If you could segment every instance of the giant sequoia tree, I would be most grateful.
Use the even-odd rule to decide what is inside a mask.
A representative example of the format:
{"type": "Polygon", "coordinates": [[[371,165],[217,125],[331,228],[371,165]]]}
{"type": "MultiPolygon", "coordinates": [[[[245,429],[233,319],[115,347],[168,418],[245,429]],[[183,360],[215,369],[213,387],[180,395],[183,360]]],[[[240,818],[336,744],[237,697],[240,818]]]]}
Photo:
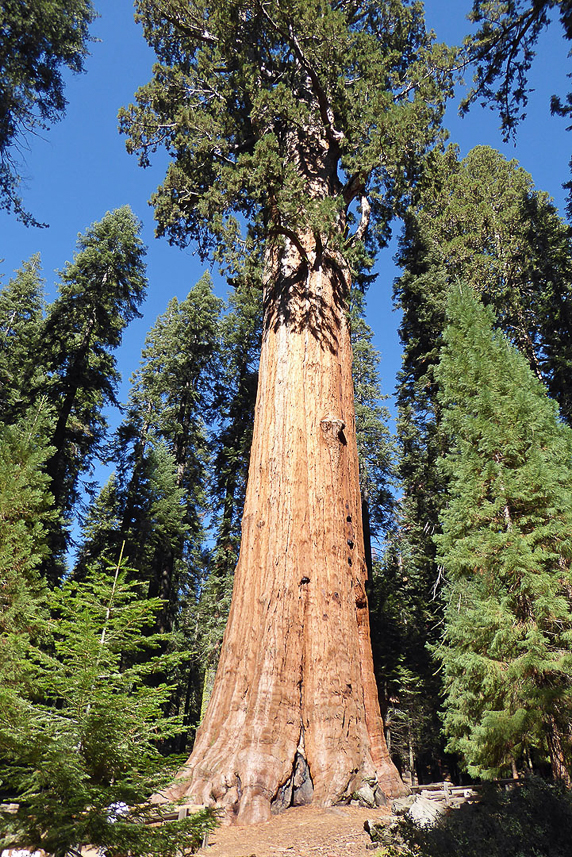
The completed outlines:
{"type": "Polygon", "coordinates": [[[233,600],[212,696],[190,759],[172,792],[225,805],[229,817],[244,823],[259,821],[289,805],[312,801],[323,804],[346,800],[367,782],[388,795],[402,787],[386,749],[371,658],[352,383],[350,335],[346,307],[353,272],[386,234],[389,216],[413,178],[417,161],[436,137],[448,82],[449,55],[425,33],[420,2],[349,0],[195,0],[188,2],[141,0],[137,5],[147,38],[159,56],[152,81],[138,92],[137,104],[122,114],[123,129],[130,135],[128,145],[146,164],[153,149],[164,144],[175,159],[154,199],[159,232],[181,246],[196,239],[203,254],[239,243],[239,217],[247,218],[251,235],[264,242],[264,324],[253,442],[233,600]]]}

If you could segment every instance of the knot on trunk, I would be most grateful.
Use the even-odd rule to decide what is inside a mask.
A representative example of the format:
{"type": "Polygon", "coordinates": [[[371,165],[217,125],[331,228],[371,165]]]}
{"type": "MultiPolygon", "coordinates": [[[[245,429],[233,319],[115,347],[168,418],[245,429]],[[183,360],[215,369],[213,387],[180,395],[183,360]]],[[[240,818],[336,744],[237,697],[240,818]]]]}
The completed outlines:
{"type": "Polygon", "coordinates": [[[346,444],[346,440],[343,432],[345,427],[345,422],[340,418],[330,416],[326,416],[320,422],[320,426],[328,444],[338,444],[336,443],[346,444]]]}

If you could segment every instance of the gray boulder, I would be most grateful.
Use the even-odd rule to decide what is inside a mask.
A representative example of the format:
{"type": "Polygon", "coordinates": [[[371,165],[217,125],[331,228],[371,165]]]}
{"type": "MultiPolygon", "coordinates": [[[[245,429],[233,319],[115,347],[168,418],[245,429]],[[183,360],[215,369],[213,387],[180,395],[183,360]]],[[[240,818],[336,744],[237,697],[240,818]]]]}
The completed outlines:
{"type": "Polygon", "coordinates": [[[445,812],[444,807],[438,803],[420,795],[414,799],[406,814],[418,825],[422,827],[430,827],[434,825],[445,812]]]}

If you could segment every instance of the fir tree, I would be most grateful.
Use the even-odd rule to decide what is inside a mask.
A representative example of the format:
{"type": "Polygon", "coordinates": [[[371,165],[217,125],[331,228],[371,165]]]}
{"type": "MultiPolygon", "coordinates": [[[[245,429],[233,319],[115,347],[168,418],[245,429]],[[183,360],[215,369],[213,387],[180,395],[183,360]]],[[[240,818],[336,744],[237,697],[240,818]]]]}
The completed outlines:
{"type": "Polygon", "coordinates": [[[40,258],[38,254],[23,264],[16,274],[0,292],[0,422],[11,424],[24,414],[43,387],[45,392],[45,377],[38,362],[45,305],[43,293],[43,283],[40,277],[40,258]]]}
{"type": "Polygon", "coordinates": [[[387,535],[393,524],[394,498],[392,487],[395,474],[395,452],[388,427],[389,410],[380,403],[386,398],[382,393],[379,375],[380,356],[373,346],[373,332],[365,320],[365,296],[361,288],[354,288],[351,300],[352,347],[353,359],[352,370],[356,418],[356,435],[359,458],[361,496],[367,522],[364,526],[375,540],[382,541],[387,535]]]}
{"type": "Polygon", "coordinates": [[[443,533],[435,538],[447,577],[445,632],[437,653],[443,665],[446,691],[445,722],[450,748],[461,753],[471,773],[493,777],[511,765],[517,766],[530,751],[548,752],[554,776],[570,785],[572,766],[570,720],[572,709],[572,451],[572,430],[559,419],[557,407],[528,366],[526,360],[494,327],[494,318],[466,288],[452,290],[448,305],[448,323],[438,374],[444,426],[452,445],[442,462],[450,485],[447,505],[441,516],[443,533]]]}
{"type": "MultiPolygon", "coordinates": [[[[405,270],[394,286],[397,303],[403,311],[400,335],[404,347],[403,366],[398,379],[398,438],[400,450],[399,473],[403,487],[395,541],[384,562],[386,620],[394,636],[392,663],[398,653],[406,680],[418,687],[417,701],[439,698],[439,681],[424,644],[437,641],[442,621],[442,574],[432,536],[439,531],[439,516],[446,493],[446,477],[435,464],[447,445],[441,431],[441,406],[437,398],[438,385],[434,373],[445,323],[446,296],[451,283],[459,278],[494,308],[498,325],[525,354],[535,374],[542,377],[566,417],[571,411],[571,361],[572,249],[569,230],[545,193],[535,190],[531,177],[513,161],[509,162],[493,149],[479,146],[460,162],[455,147],[432,154],[415,193],[415,204],[407,211],[398,259],[405,270]]],[[[428,757],[427,736],[433,735],[432,766],[442,754],[438,723],[428,704],[422,717],[417,709],[413,722],[415,755],[428,757]]],[[[391,683],[389,688],[394,698],[403,699],[399,684],[391,683]]]]}
{"type": "Polygon", "coordinates": [[[458,160],[456,147],[451,147],[443,154],[435,153],[416,193],[416,201],[407,214],[398,258],[405,272],[396,284],[395,295],[404,315],[400,333],[405,349],[401,399],[408,402],[408,385],[417,385],[409,394],[416,397],[424,388],[432,391],[431,367],[435,364],[444,322],[444,311],[448,286],[460,278],[494,308],[498,325],[527,357],[534,372],[543,379],[566,417],[572,412],[572,340],[569,333],[572,325],[572,243],[569,229],[546,193],[536,190],[531,176],[514,161],[509,161],[490,147],[476,146],[463,161],[458,160]]]}
{"type": "Polygon", "coordinates": [[[219,375],[214,406],[215,421],[212,427],[212,455],[210,471],[210,507],[213,514],[211,526],[214,542],[209,561],[208,575],[201,589],[199,602],[186,613],[185,622],[196,629],[200,666],[204,674],[201,710],[203,714],[209,698],[229,611],[240,540],[240,530],[249,463],[258,379],[258,363],[262,330],[262,293],[259,268],[251,259],[251,265],[235,273],[230,283],[232,287],[226,312],[220,323],[219,375]]]}
{"type": "Polygon", "coordinates": [[[0,425],[0,687],[9,688],[16,682],[22,682],[21,654],[30,641],[37,642],[42,639],[47,619],[45,583],[39,573],[39,568],[49,551],[48,531],[56,516],[49,490],[49,479],[44,472],[44,465],[50,453],[46,438],[50,425],[40,403],[36,412],[30,410],[27,416],[11,426],[0,425]]]}
{"type": "Polygon", "coordinates": [[[199,717],[203,669],[197,659],[196,604],[207,565],[204,548],[206,517],[210,514],[207,482],[209,455],[207,425],[211,421],[219,380],[219,317],[222,301],[213,294],[211,277],[206,273],[182,301],[172,299],[147,336],[140,369],[134,376],[124,419],[114,444],[118,459],[118,472],[92,505],[84,528],[85,536],[73,576],[80,580],[91,563],[98,562],[125,541],[126,550],[149,597],[161,597],[162,606],[157,615],[155,629],[170,634],[163,647],[173,649],[193,647],[184,669],[171,676],[177,685],[168,707],[185,712],[185,725],[190,728],[199,717]]]}
{"type": "MultiPolygon", "coordinates": [[[[144,296],[146,285],[143,257],[146,251],[139,237],[140,225],[127,206],[110,213],[89,228],[78,240],[78,252],[62,273],[58,299],[50,306],[42,331],[42,347],[40,358],[49,376],[46,393],[57,417],[51,441],[54,451],[47,465],[56,506],[66,517],[70,515],[79,492],[79,476],[89,468],[103,438],[106,424],[102,412],[104,405],[116,403],[115,393],[118,377],[113,351],[120,343],[125,326],[138,315],[138,307],[144,296]]],[[[52,561],[47,573],[54,581],[62,571],[58,566],[65,544],[63,532],[54,532],[52,561]]]]}
{"type": "Polygon", "coordinates": [[[82,522],[82,538],[73,572],[74,579],[78,581],[84,580],[89,568],[100,570],[111,561],[112,557],[117,555],[120,548],[121,528],[121,504],[120,489],[116,473],[114,471],[105,484],[93,499],[82,522]]]}
{"type": "Polygon", "coordinates": [[[147,338],[140,369],[134,377],[125,420],[118,433],[124,500],[121,529],[122,537],[132,542],[141,572],[148,575],[150,592],[164,599],[166,607],[164,630],[171,629],[181,598],[201,575],[204,530],[203,513],[207,505],[205,487],[208,456],[206,427],[213,400],[213,389],[217,380],[218,321],[222,302],[213,294],[211,277],[205,274],[191,290],[183,302],[172,299],[165,313],[159,317],[147,338]],[[179,492],[179,505],[185,536],[169,543],[170,534],[165,531],[163,549],[144,559],[140,553],[143,548],[138,533],[151,527],[158,533],[160,529],[157,515],[150,516],[142,506],[144,494],[143,483],[151,477],[148,465],[156,465],[161,445],[172,458],[174,469],[173,491],[179,492]],[[188,572],[181,577],[176,575],[176,567],[180,575],[184,565],[188,572]]]}
{"type": "Polygon", "coordinates": [[[163,684],[151,688],[147,677],[165,670],[167,657],[151,653],[159,641],[142,634],[144,627],[153,624],[153,615],[159,607],[158,599],[141,598],[140,584],[127,582],[128,571],[120,561],[115,568],[89,573],[81,584],[69,580],[51,594],[50,604],[54,617],[48,625],[53,641],[53,654],[29,645],[20,657],[20,680],[0,689],[0,746],[3,785],[11,788],[18,804],[17,813],[2,811],[1,847],[40,848],[59,857],[88,845],[135,855],[173,855],[185,846],[195,850],[212,823],[212,814],[207,811],[194,818],[166,827],[151,827],[148,822],[163,815],[149,804],[150,793],[158,787],[165,762],[157,750],[157,741],[181,729],[179,720],[165,717],[162,710],[170,689],[163,684]],[[133,655],[152,650],[141,662],[133,655]]]}

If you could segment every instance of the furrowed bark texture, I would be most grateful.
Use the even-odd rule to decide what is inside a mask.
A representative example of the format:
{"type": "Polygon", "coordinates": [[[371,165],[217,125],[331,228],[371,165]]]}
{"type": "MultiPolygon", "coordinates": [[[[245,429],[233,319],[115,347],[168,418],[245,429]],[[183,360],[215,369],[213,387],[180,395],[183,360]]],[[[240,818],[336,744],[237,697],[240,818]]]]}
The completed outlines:
{"type": "Polygon", "coordinates": [[[242,530],[241,550],[235,578],[233,599],[212,696],[191,757],[167,795],[172,798],[187,795],[197,802],[224,805],[229,820],[244,824],[267,820],[271,812],[302,803],[328,805],[347,800],[366,783],[389,797],[405,790],[386,749],[373,669],[365,582],[367,577],[362,528],[352,380],[350,332],[345,310],[350,278],[336,259],[329,259],[310,235],[269,250],[266,269],[265,321],[253,442],[242,530]]]}

